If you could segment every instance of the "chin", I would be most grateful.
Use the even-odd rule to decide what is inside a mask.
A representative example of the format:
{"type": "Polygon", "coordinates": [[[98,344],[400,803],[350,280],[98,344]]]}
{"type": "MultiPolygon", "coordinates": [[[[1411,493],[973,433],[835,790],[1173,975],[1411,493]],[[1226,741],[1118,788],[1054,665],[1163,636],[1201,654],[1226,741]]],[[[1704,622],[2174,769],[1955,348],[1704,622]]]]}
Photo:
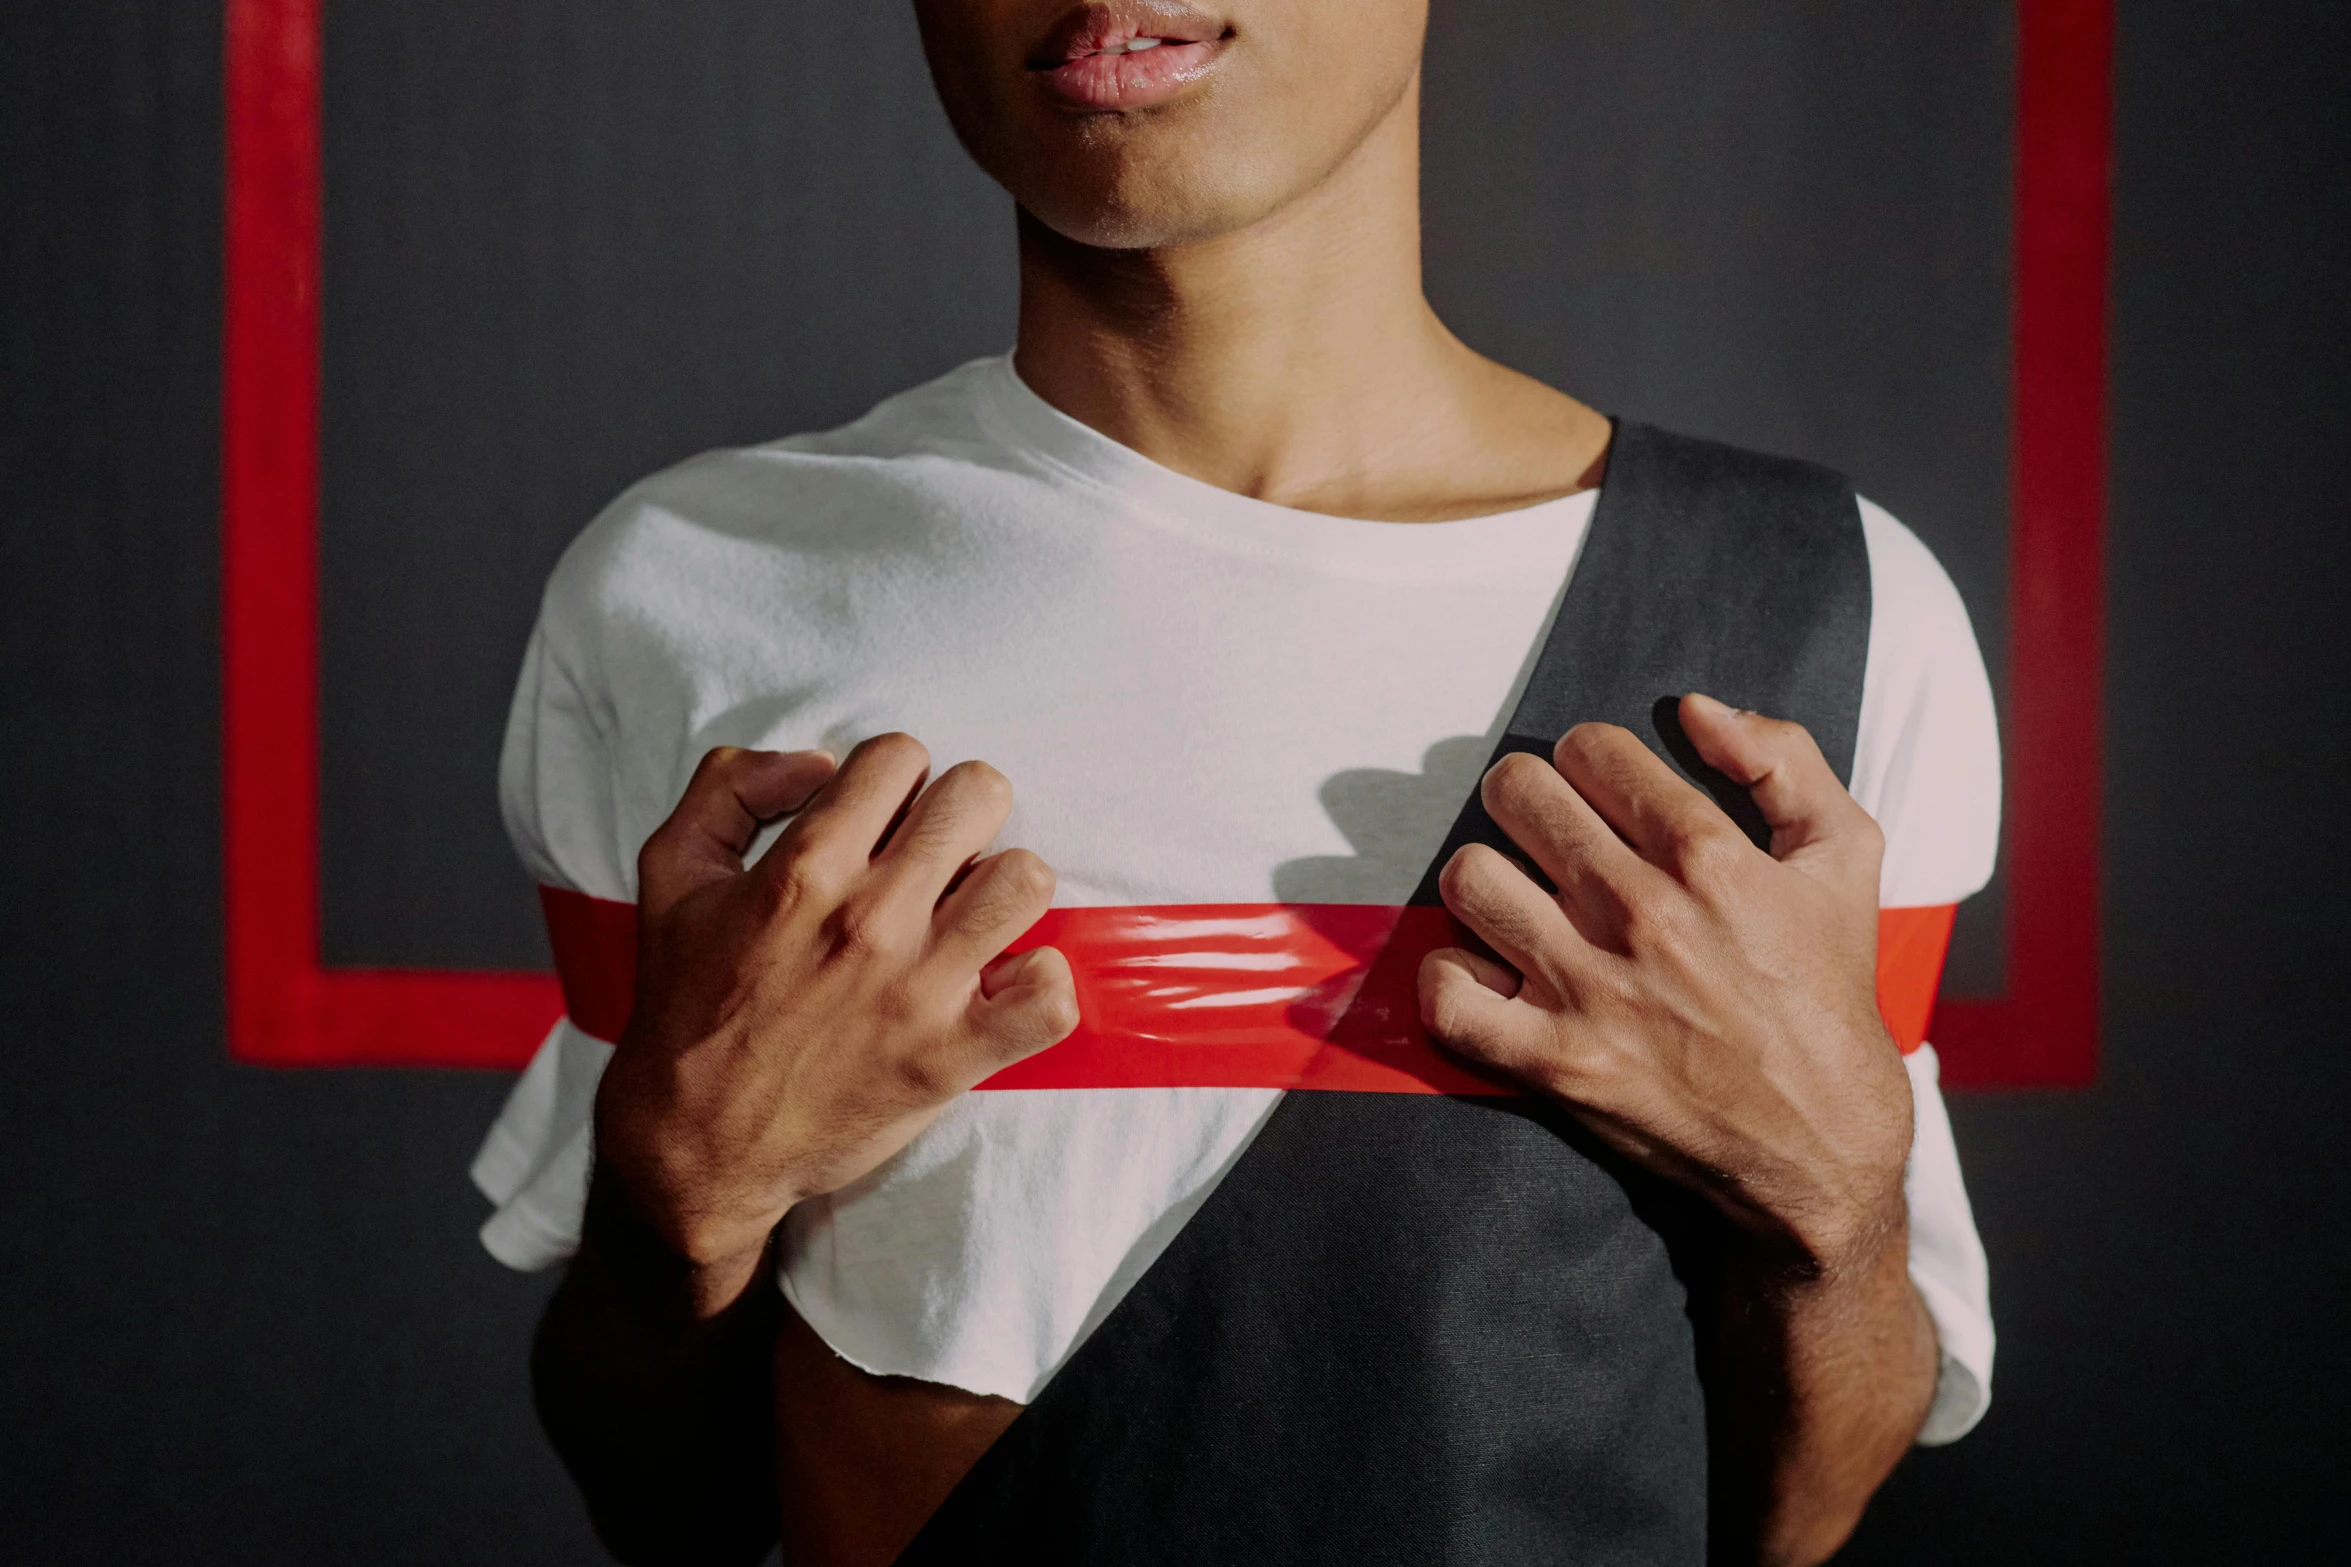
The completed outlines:
{"type": "Polygon", "coordinates": [[[1112,168],[1088,169],[1086,159],[1047,160],[1038,177],[1005,182],[1025,212],[1055,234],[1074,243],[1106,250],[1153,250],[1203,243],[1250,228],[1287,203],[1297,192],[1273,170],[1208,149],[1150,158],[1122,157],[1112,168]]]}

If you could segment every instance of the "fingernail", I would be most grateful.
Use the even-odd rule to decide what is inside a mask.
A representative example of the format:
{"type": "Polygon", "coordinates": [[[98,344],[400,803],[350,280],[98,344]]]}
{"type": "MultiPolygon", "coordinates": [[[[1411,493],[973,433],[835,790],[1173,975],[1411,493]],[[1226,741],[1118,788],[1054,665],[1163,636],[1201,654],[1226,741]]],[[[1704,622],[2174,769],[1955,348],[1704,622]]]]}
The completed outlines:
{"type": "Polygon", "coordinates": [[[1711,717],[1721,717],[1732,716],[1734,712],[1728,705],[1704,693],[1693,692],[1688,694],[1687,700],[1694,704],[1700,711],[1711,717]]]}

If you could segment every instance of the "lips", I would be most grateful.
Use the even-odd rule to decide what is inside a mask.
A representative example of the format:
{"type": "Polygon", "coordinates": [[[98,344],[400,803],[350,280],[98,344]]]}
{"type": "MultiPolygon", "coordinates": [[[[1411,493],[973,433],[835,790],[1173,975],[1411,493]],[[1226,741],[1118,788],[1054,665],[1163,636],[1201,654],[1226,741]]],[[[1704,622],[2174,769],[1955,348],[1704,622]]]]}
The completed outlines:
{"type": "Polygon", "coordinates": [[[1070,107],[1097,112],[1117,112],[1151,107],[1176,97],[1211,68],[1232,34],[1221,20],[1191,6],[1159,0],[1115,0],[1108,4],[1085,4],[1062,16],[1029,58],[1029,69],[1049,94],[1070,107]]]}

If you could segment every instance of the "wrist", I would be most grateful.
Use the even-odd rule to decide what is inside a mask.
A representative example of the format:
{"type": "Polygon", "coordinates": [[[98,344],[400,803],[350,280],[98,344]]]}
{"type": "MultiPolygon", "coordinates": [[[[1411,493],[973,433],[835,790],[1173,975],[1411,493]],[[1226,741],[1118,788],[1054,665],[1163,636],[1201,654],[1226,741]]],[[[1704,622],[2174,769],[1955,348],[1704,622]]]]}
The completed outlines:
{"type": "MultiPolygon", "coordinates": [[[[1897,1065],[1883,1072],[1885,1080],[1866,1102],[1839,1105],[1834,1120],[1824,1111],[1818,1122],[1812,1154],[1797,1165],[1801,1179],[1777,1187],[1767,1230],[1777,1234],[1792,1273],[1807,1279],[1830,1280],[1872,1273],[1888,1253],[1906,1257],[1908,1240],[1907,1167],[1914,1134],[1911,1093],[1906,1073],[1897,1065]]],[[[1889,1040],[1883,1052],[1871,1051],[1875,1065],[1888,1066],[1895,1056],[1889,1040]]]]}
{"type": "Polygon", "coordinates": [[[1764,1230],[1743,1230],[1733,1248],[1732,1263],[1749,1278],[1787,1291],[1817,1293],[1878,1276],[1893,1257],[1907,1264],[1908,1216],[1906,1196],[1898,1176],[1876,1192],[1809,1203],[1801,1215],[1764,1230]]]}
{"type": "Polygon", "coordinates": [[[582,1230],[580,1255],[609,1275],[622,1294],[646,1315],[683,1324],[709,1321],[727,1311],[753,1287],[768,1258],[771,1232],[724,1234],[708,1230],[683,1243],[645,1214],[622,1176],[601,1164],[592,1179],[582,1230]]]}
{"type": "Polygon", "coordinates": [[[805,1193],[744,1188],[731,1171],[713,1171],[709,1137],[678,1128],[675,1118],[647,1108],[647,1097],[611,1068],[599,1086],[594,1115],[594,1161],[583,1246],[599,1231],[633,1271],[660,1277],[700,1298],[715,1294],[737,1295],[762,1263],[777,1223],[805,1193]]]}

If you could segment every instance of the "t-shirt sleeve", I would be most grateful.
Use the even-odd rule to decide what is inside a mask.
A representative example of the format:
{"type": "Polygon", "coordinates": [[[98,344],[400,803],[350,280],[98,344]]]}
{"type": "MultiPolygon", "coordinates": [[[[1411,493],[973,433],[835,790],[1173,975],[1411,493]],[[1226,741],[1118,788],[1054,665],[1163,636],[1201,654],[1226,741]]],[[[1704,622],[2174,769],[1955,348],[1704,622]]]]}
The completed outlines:
{"type": "Polygon", "coordinates": [[[1941,1445],[1957,1440],[1977,1424],[1989,1407],[1995,1336],[1989,1301],[1987,1260],[1973,1218],[1948,1115],[1938,1087],[1939,1061],[1932,1045],[1923,1045],[1906,1058],[1914,1100],[1914,1141],[1904,1183],[1910,1219],[1909,1274],[1937,1329],[1940,1360],[1933,1401],[1916,1439],[1920,1445],[1941,1445]]]}
{"type": "MultiPolygon", "coordinates": [[[[633,898],[633,866],[620,849],[605,723],[584,685],[561,655],[545,610],[525,655],[509,717],[500,766],[501,808],[511,838],[526,867],[541,884],[621,901],[633,898]]],[[[474,1183],[496,1207],[479,1232],[483,1245],[497,1260],[515,1269],[536,1270],[567,1258],[577,1247],[590,1170],[595,1089],[613,1048],[562,1019],[555,1024],[511,1092],[470,1168],[474,1183]]]]}
{"type": "MultiPolygon", "coordinates": [[[[1991,877],[1997,855],[2002,768],[1990,685],[1964,604],[1947,574],[1919,539],[1882,509],[1864,499],[1860,506],[1872,565],[1873,617],[1852,792],[1879,822],[1887,838],[1880,901],[1885,908],[1953,905],[1981,889],[1991,877]]],[[[1939,1061],[1930,1043],[1906,1057],[1914,1101],[1914,1140],[1905,1182],[1910,1228],[1909,1274],[1937,1329],[1941,1361],[1933,1402],[1917,1440],[1927,1446],[1955,1441],[1977,1423],[1989,1406],[1995,1342],[1985,1254],[1976,1228],[1939,1082],[1939,1061]]]]}

